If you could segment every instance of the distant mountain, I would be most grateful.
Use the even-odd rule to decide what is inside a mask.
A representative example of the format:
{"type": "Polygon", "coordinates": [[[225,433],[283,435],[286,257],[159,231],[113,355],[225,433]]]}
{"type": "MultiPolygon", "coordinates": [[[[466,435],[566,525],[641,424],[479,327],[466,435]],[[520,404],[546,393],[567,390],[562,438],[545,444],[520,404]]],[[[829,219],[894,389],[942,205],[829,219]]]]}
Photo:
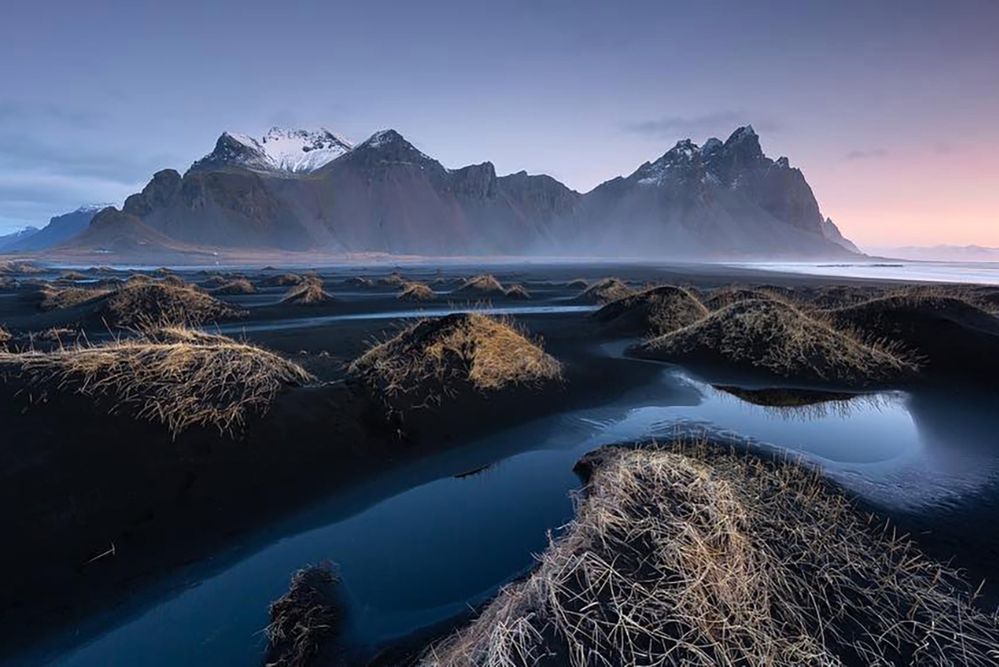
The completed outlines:
{"type": "Polygon", "coordinates": [[[317,131],[291,130],[274,127],[259,140],[243,134],[225,132],[220,136],[213,152],[192,164],[192,169],[209,170],[230,167],[244,168],[269,172],[309,173],[350,151],[353,145],[324,128],[317,131]]]}
{"type": "Polygon", "coordinates": [[[85,230],[98,211],[111,205],[109,204],[87,204],[71,212],[52,217],[46,226],[32,234],[0,247],[0,251],[7,252],[26,252],[46,250],[62,243],[85,230]]]}
{"type": "MultiPolygon", "coordinates": [[[[213,151],[183,174],[172,170],[158,171],[144,189],[126,200],[121,212],[148,229],[181,246],[228,249],[449,255],[464,254],[528,254],[700,258],[841,256],[856,250],[822,214],[804,176],[783,157],[775,161],[763,155],[757,135],[749,126],[737,130],[724,142],[711,138],[702,146],[684,140],[654,162],[643,164],[631,175],[606,182],[585,195],[573,191],[549,176],[518,173],[500,177],[490,162],[450,170],[392,130],[379,131],[355,147],[330,132],[273,129],[260,140],[227,132],[220,136],[213,151]]],[[[80,235],[70,245],[78,249],[95,238],[80,235]]]]}
{"type": "Polygon", "coordinates": [[[722,258],[780,256],[835,256],[851,250],[833,223],[821,215],[818,204],[801,171],[791,166],[784,156],[774,161],[765,156],[752,126],[738,128],[725,142],[713,137],[700,146],[687,139],[679,142],[657,160],[643,164],[629,176],[606,181],[585,196],[577,216],[558,237],[573,240],[570,247],[579,253],[593,247],[603,254],[626,255],[655,255],[679,258],[722,258]]]}
{"type": "Polygon", "coordinates": [[[63,251],[84,250],[91,250],[106,254],[136,256],[153,256],[171,253],[182,254],[193,253],[202,254],[198,249],[187,246],[148,226],[137,216],[109,207],[98,212],[85,230],[60,247],[63,251]]]}
{"type": "Polygon", "coordinates": [[[27,240],[39,232],[39,228],[32,226],[26,226],[20,230],[4,235],[0,235],[0,252],[5,252],[8,247],[27,240]]]}

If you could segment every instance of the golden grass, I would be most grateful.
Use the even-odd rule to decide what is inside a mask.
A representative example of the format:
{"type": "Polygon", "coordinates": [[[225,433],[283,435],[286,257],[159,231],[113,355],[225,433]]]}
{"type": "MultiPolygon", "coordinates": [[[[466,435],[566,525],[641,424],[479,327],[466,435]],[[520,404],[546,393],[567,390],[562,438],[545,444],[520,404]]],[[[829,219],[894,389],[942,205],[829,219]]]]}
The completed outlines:
{"type": "Polygon", "coordinates": [[[514,284],[506,289],[505,296],[508,298],[520,300],[530,300],[532,297],[528,290],[519,284],[514,284]]]}
{"type": "Polygon", "coordinates": [[[735,285],[713,289],[703,300],[704,305],[710,310],[717,310],[738,302],[753,300],[775,300],[793,304],[796,303],[782,293],[764,288],[754,287],[743,287],[735,285]]]}
{"type": "Polygon", "coordinates": [[[607,303],[633,295],[637,292],[619,279],[613,277],[609,277],[600,280],[587,288],[582,293],[578,298],[584,300],[602,304],[607,303]]]}
{"type": "Polygon", "coordinates": [[[301,569],[294,574],[288,592],[270,605],[270,623],[264,632],[269,644],[265,663],[266,667],[306,667],[312,664],[321,647],[323,641],[334,633],[342,616],[333,588],[341,581],[329,565],[317,565],[301,569]]]}
{"type": "Polygon", "coordinates": [[[649,289],[614,301],[603,306],[594,316],[597,320],[613,326],[634,328],[636,332],[646,336],[658,336],[692,324],[708,314],[708,310],[695,295],[685,288],[666,285],[649,289]]]}
{"type": "Polygon", "coordinates": [[[475,313],[460,313],[433,320],[423,320],[409,327],[390,340],[372,347],[349,366],[349,373],[385,398],[390,405],[402,405],[406,408],[424,407],[441,403],[443,399],[467,388],[483,393],[495,392],[516,386],[538,387],[553,382],[560,382],[562,377],[561,364],[508,321],[475,313]]]}
{"type": "Polygon", "coordinates": [[[581,464],[592,471],[574,521],[550,544],[530,577],[504,588],[473,623],[426,650],[421,664],[441,667],[555,664],[576,667],[622,665],[748,666],[849,665],[994,665],[999,658],[999,622],[973,605],[972,593],[956,572],[926,559],[908,539],[898,537],[887,525],[861,513],[844,496],[831,490],[815,473],[791,461],[768,461],[727,449],[675,443],[659,448],[606,448],[588,456],[581,464]]]}
{"type": "Polygon", "coordinates": [[[316,276],[306,276],[302,283],[290,289],[283,298],[281,302],[287,304],[310,305],[322,304],[333,301],[334,297],[325,291],[322,279],[316,276]]]}
{"type": "Polygon", "coordinates": [[[109,294],[111,290],[100,288],[60,287],[48,285],[41,290],[42,298],[38,306],[43,310],[48,311],[69,308],[93,301],[109,294]]]}
{"type": "Polygon", "coordinates": [[[779,376],[796,380],[861,386],[899,380],[915,372],[916,364],[895,348],[865,341],[847,329],[837,328],[815,313],[804,313],[788,303],[774,300],[750,300],[735,303],[712,313],[698,322],[647,342],[634,350],[641,357],[671,361],[706,361],[757,368],[779,376]]]}
{"type": "Polygon", "coordinates": [[[503,285],[493,276],[489,274],[481,274],[465,280],[454,292],[460,294],[499,295],[506,294],[503,285]]]}
{"type": "Polygon", "coordinates": [[[261,285],[267,287],[287,287],[301,284],[306,280],[303,276],[293,273],[287,273],[266,277],[261,281],[261,285]]]}
{"type": "Polygon", "coordinates": [[[380,285],[394,287],[402,287],[407,281],[397,270],[386,276],[378,279],[378,284],[380,285]]]}
{"type": "Polygon", "coordinates": [[[224,434],[237,434],[250,416],[264,414],[284,386],[305,384],[313,378],[302,368],[275,354],[245,343],[180,327],[151,330],[141,336],[100,345],[68,347],[46,352],[0,353],[0,373],[21,379],[30,389],[62,391],[110,400],[112,412],[126,411],[135,418],[164,424],[175,435],[195,426],[214,427],[224,434]]]}
{"type": "Polygon", "coordinates": [[[401,290],[398,295],[397,299],[408,301],[426,301],[434,299],[435,295],[432,289],[424,283],[418,282],[408,282],[403,285],[401,290]]]}
{"type": "Polygon", "coordinates": [[[87,279],[87,276],[77,271],[66,271],[60,275],[60,280],[67,281],[74,281],[83,280],[87,279]]]}
{"type": "Polygon", "coordinates": [[[6,328],[0,325],[0,349],[5,348],[7,344],[11,341],[13,337],[6,328]]]}
{"type": "Polygon", "coordinates": [[[251,294],[255,294],[257,290],[251,282],[245,278],[237,278],[225,282],[211,291],[216,294],[230,295],[251,294]]]}
{"type": "Polygon", "coordinates": [[[189,285],[174,285],[162,282],[130,281],[106,295],[99,312],[107,324],[123,328],[140,329],[177,325],[199,325],[240,316],[242,312],[189,285]]]}

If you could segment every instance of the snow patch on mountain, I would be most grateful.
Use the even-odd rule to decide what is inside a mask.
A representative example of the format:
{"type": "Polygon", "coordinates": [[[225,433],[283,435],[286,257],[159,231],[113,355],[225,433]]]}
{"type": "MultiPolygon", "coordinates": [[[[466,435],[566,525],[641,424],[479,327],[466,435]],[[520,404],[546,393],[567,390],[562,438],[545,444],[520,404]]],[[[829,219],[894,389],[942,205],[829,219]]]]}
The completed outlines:
{"type": "Polygon", "coordinates": [[[299,174],[313,172],[326,164],[352,150],[352,143],[324,128],[314,131],[273,127],[260,139],[241,133],[225,132],[220,138],[213,152],[194,165],[235,165],[257,170],[286,172],[299,174]]]}

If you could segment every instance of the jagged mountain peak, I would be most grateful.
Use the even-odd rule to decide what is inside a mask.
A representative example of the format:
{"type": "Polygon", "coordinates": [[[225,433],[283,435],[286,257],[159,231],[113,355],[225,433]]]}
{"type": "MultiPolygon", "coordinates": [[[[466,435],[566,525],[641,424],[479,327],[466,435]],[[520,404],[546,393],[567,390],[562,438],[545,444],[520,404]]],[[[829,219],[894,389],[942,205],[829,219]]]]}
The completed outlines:
{"type": "Polygon", "coordinates": [[[218,138],[213,152],[192,164],[192,170],[225,167],[240,167],[258,171],[300,173],[312,172],[353,149],[350,142],[324,128],[316,130],[292,129],[272,127],[260,140],[246,134],[226,131],[218,138]]]}
{"type": "Polygon", "coordinates": [[[382,163],[389,162],[425,164],[438,164],[435,160],[418,149],[397,131],[393,129],[385,129],[374,133],[371,137],[356,146],[352,152],[355,159],[372,160],[382,163]]]}

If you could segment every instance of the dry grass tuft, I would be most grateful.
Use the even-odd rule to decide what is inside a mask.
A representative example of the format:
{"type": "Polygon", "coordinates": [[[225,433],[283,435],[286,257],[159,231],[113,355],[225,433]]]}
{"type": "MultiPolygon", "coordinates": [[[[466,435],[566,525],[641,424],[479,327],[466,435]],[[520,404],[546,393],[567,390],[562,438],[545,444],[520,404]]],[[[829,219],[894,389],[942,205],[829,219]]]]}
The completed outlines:
{"type": "Polygon", "coordinates": [[[314,305],[326,303],[334,301],[334,297],[325,291],[322,279],[316,276],[307,276],[301,284],[290,289],[284,297],[281,302],[286,304],[309,305],[314,305]]]}
{"type": "Polygon", "coordinates": [[[347,286],[359,288],[368,288],[373,287],[374,283],[368,278],[361,276],[354,276],[344,280],[347,286]]]}
{"type": "Polygon", "coordinates": [[[393,287],[402,287],[407,281],[398,271],[394,271],[387,276],[379,278],[377,282],[379,285],[393,287]]]}
{"type": "Polygon", "coordinates": [[[305,667],[312,664],[324,641],[335,633],[342,615],[334,590],[340,580],[333,570],[331,564],[311,566],[301,569],[293,575],[288,592],[270,605],[270,623],[265,631],[269,644],[265,663],[266,667],[305,667]]]}
{"type": "Polygon", "coordinates": [[[685,288],[666,285],[652,288],[614,301],[605,305],[594,314],[594,318],[610,327],[647,336],[658,336],[692,324],[708,314],[708,309],[692,294],[685,288]]]}
{"type": "Polygon", "coordinates": [[[531,295],[526,288],[519,284],[514,284],[506,289],[505,296],[508,298],[520,300],[531,300],[531,295]]]}
{"type": "Polygon", "coordinates": [[[0,349],[5,349],[7,344],[11,341],[13,337],[6,328],[0,326],[0,349]]]}
{"type": "Polygon", "coordinates": [[[267,277],[260,281],[260,284],[265,287],[288,287],[302,284],[306,280],[303,276],[293,273],[286,273],[267,277]]]}
{"type": "Polygon", "coordinates": [[[89,277],[84,274],[77,271],[66,271],[60,275],[59,280],[66,281],[74,281],[85,280],[89,277]]]}
{"type": "Polygon", "coordinates": [[[175,287],[190,287],[191,285],[181,277],[173,274],[166,274],[159,282],[162,284],[175,287]]]}
{"type": "Polygon", "coordinates": [[[604,304],[633,295],[637,292],[618,278],[609,277],[601,280],[588,287],[577,298],[578,300],[593,303],[604,304]]]}
{"type": "Polygon", "coordinates": [[[255,294],[257,290],[251,282],[245,278],[239,278],[225,282],[211,291],[216,294],[228,295],[255,294]]]}
{"type": "Polygon", "coordinates": [[[223,434],[238,434],[249,416],[264,413],[284,386],[305,384],[313,378],[302,368],[268,351],[221,336],[214,336],[178,326],[149,331],[137,338],[119,340],[105,345],[68,347],[46,352],[0,353],[0,371],[5,375],[18,377],[33,389],[65,391],[110,400],[113,412],[126,410],[136,418],[165,424],[175,435],[194,426],[216,427],[223,434]]]}
{"type": "Polygon", "coordinates": [[[753,300],[774,300],[792,304],[795,303],[784,294],[764,288],[751,287],[742,287],[735,285],[712,290],[703,301],[704,305],[710,310],[718,310],[734,303],[753,300]]]}
{"type": "Polygon", "coordinates": [[[199,325],[240,316],[242,312],[189,285],[172,285],[164,281],[156,282],[134,281],[130,280],[119,288],[106,295],[99,313],[107,324],[127,329],[142,329],[176,325],[199,325]]]}
{"type": "Polygon", "coordinates": [[[994,665],[999,658],[999,622],[973,605],[969,588],[954,571],[926,559],[911,542],[861,512],[809,470],[789,461],[769,461],[725,449],[676,444],[657,449],[606,448],[586,457],[580,466],[591,471],[584,498],[577,502],[577,518],[551,543],[528,579],[506,586],[473,623],[426,651],[421,664],[443,667],[537,665],[608,666],[612,665],[767,666],[828,665],[994,665]]]}
{"type": "Polygon", "coordinates": [[[491,295],[501,296],[505,294],[504,286],[493,276],[489,274],[482,274],[465,280],[453,293],[458,294],[491,295]]]}
{"type": "Polygon", "coordinates": [[[483,393],[494,392],[517,386],[537,387],[562,380],[561,364],[510,322],[476,313],[459,313],[437,319],[420,321],[386,342],[374,346],[349,366],[349,373],[384,398],[391,408],[402,410],[440,404],[444,399],[468,388],[483,393]]]}
{"type": "Polygon", "coordinates": [[[408,282],[403,285],[401,290],[398,295],[397,299],[408,301],[426,301],[434,299],[435,295],[432,289],[424,283],[418,282],[408,282]]]}
{"type": "Polygon", "coordinates": [[[578,279],[573,279],[566,283],[566,287],[572,289],[584,290],[590,286],[587,280],[580,278],[576,278],[578,279]]]}
{"type": "Polygon", "coordinates": [[[798,381],[862,386],[899,380],[915,372],[917,366],[896,350],[864,341],[846,329],[839,329],[813,313],[806,314],[785,302],[769,300],[752,300],[733,303],[691,325],[654,339],[632,349],[639,356],[658,360],[705,362],[753,368],[798,381]]]}
{"type": "Polygon", "coordinates": [[[42,299],[39,304],[40,308],[45,311],[59,310],[73,307],[96,300],[109,294],[111,290],[98,288],[64,287],[57,287],[48,285],[41,289],[42,299]]]}

